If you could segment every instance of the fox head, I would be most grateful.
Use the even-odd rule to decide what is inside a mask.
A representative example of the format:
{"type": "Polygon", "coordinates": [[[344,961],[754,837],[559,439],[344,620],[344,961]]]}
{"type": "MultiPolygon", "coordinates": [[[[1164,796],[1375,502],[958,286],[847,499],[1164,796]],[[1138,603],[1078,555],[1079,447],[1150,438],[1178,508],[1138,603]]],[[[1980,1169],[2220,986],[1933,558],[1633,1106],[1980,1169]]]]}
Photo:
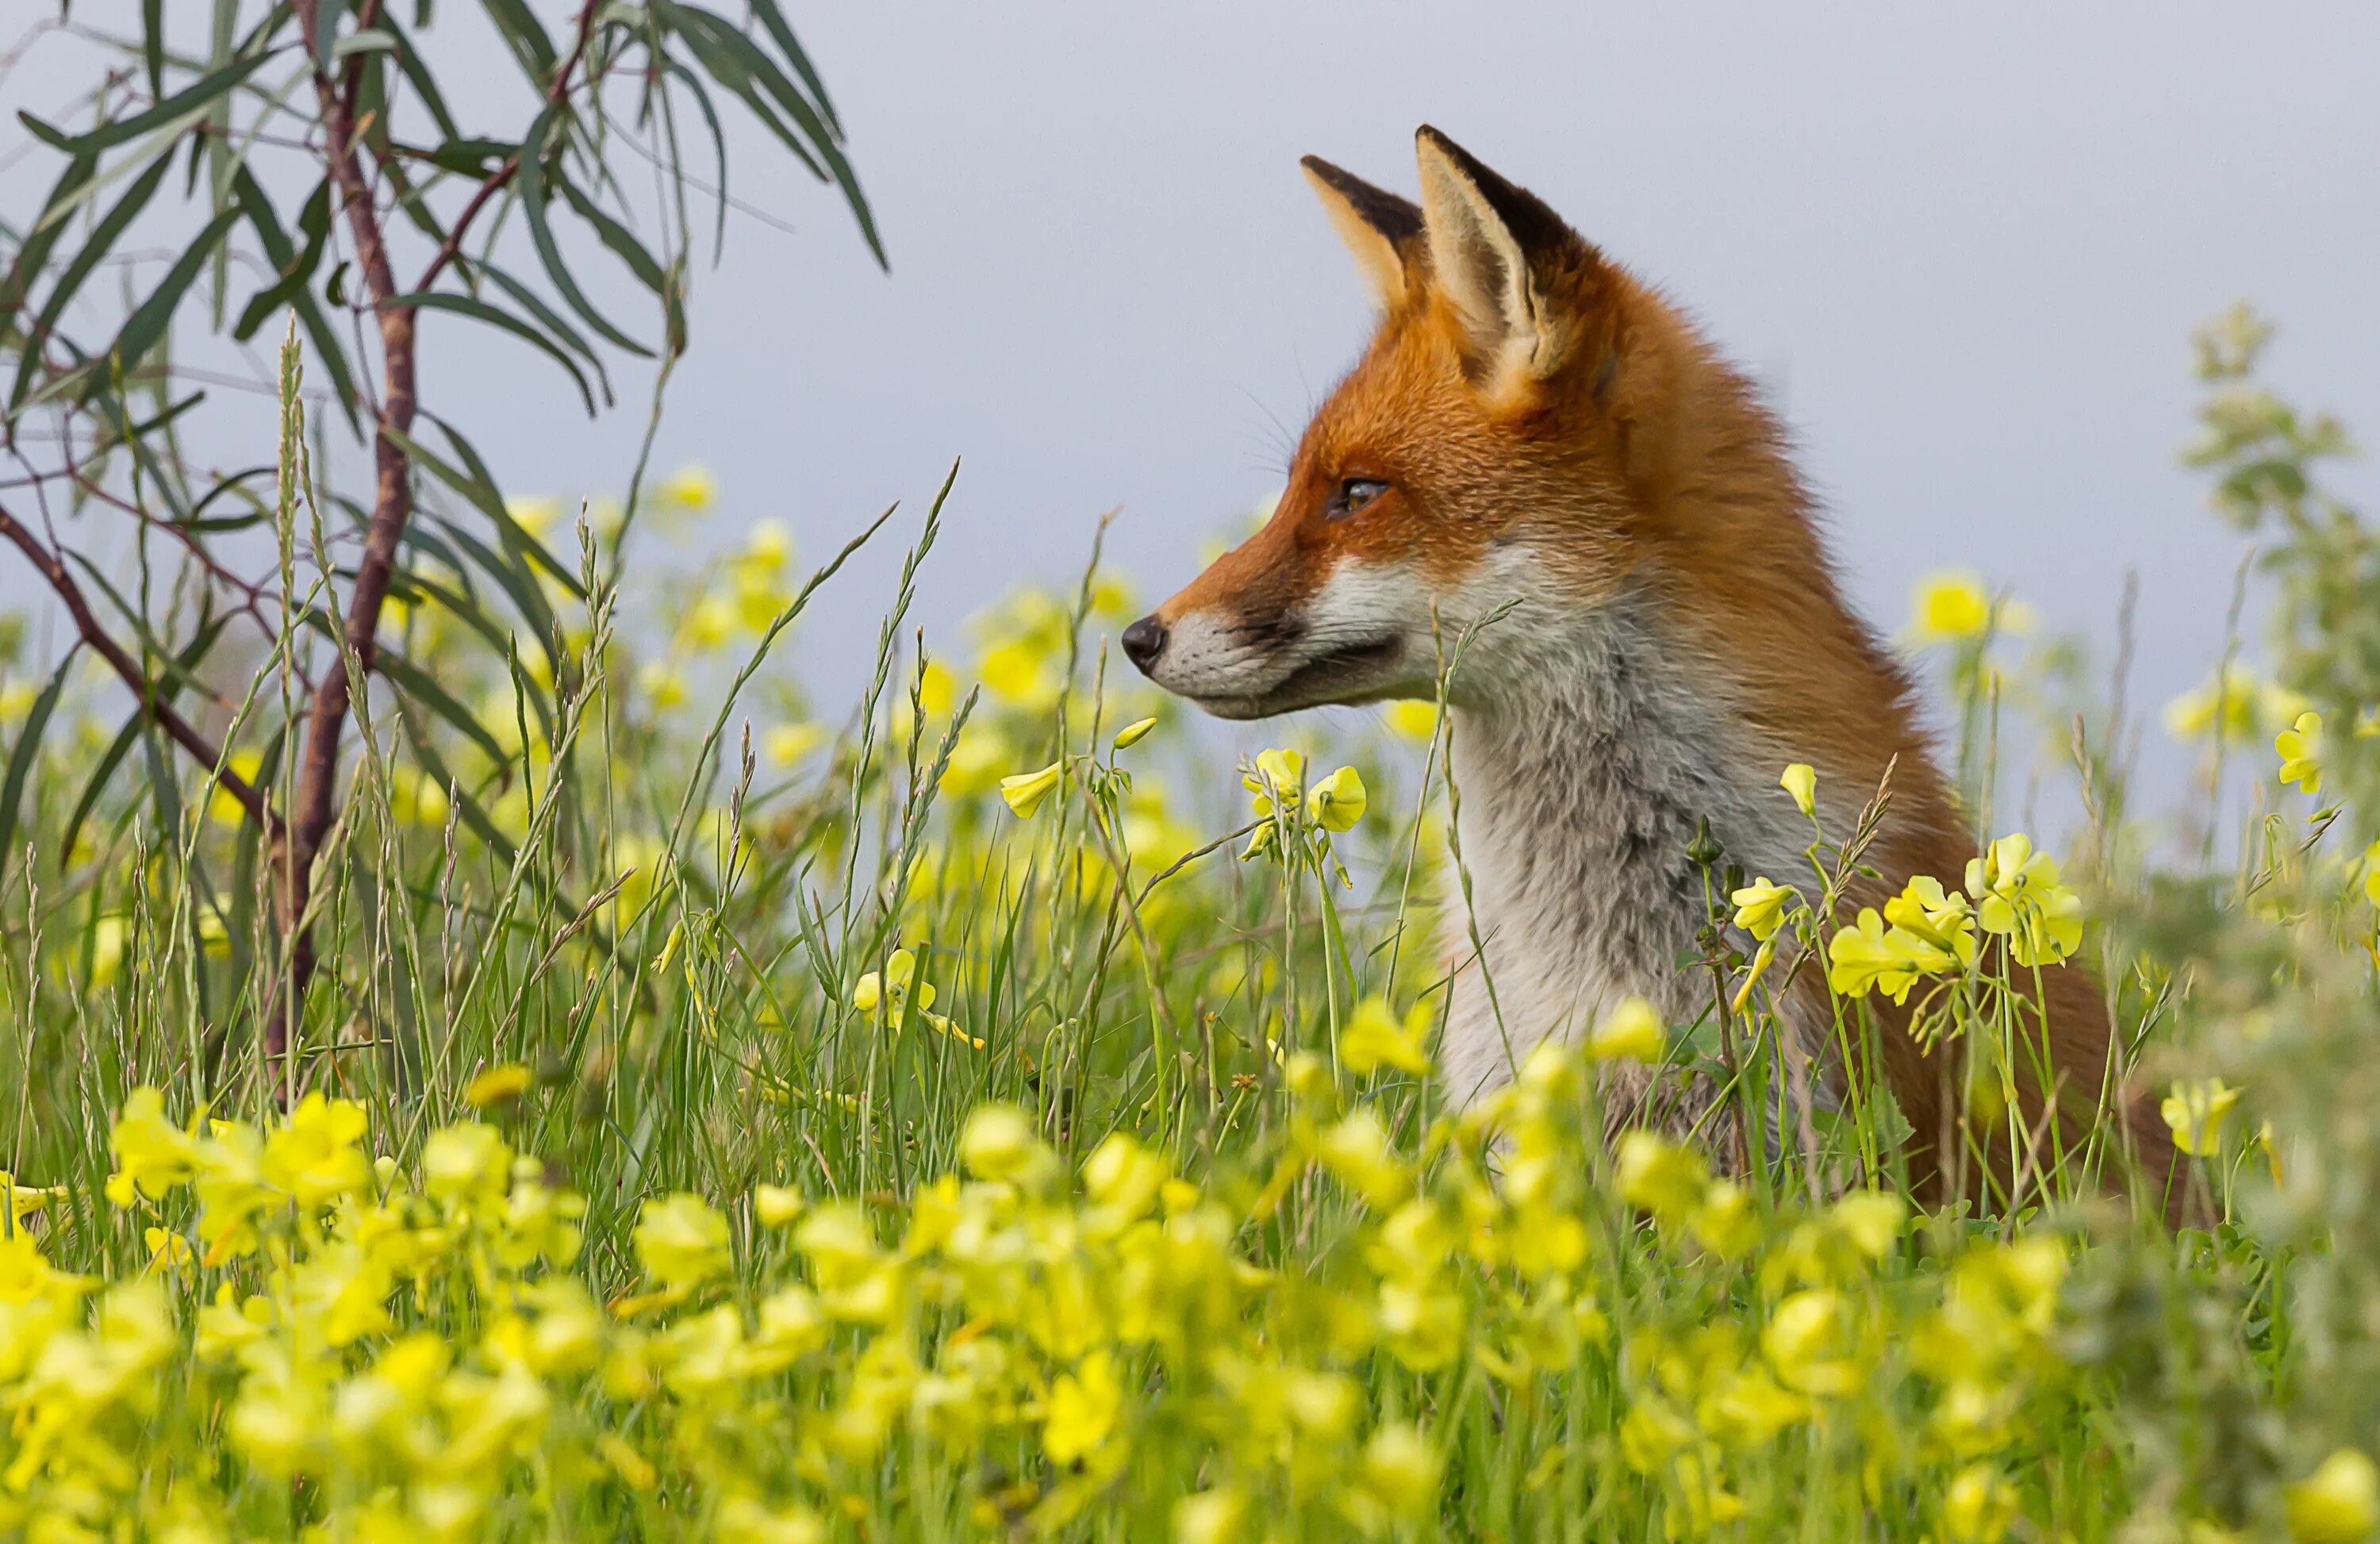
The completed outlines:
{"type": "MultiPolygon", "coordinates": [[[[1224,718],[1255,718],[1311,706],[1436,695],[1442,655],[1467,625],[1510,607],[1520,614],[1479,633],[1449,695],[1487,690],[1547,633],[1530,621],[1586,614],[1633,584],[1674,534],[1676,489],[1708,476],[1697,449],[1714,418],[1696,400],[1746,396],[1742,383],[1710,359],[1683,320],[1532,196],[1427,126],[1416,135],[1422,200],[1417,205],[1310,156],[1302,164],[1374,291],[1381,315],[1375,337],[1305,431],[1274,515],[1261,530],[1123,634],[1125,651],[1155,682],[1224,718]]],[[[1802,530],[1751,533],[1798,567],[1816,561],[1802,530]]]]}

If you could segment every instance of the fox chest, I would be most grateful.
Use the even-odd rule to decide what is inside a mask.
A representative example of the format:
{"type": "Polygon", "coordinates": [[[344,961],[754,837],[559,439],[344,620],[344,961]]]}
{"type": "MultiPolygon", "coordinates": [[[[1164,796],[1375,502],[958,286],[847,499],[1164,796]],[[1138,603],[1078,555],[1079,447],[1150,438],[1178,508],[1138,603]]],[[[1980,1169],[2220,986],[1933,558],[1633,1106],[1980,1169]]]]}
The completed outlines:
{"type": "MultiPolygon", "coordinates": [[[[1439,1056],[1451,1096],[1465,1102],[1506,1082],[1540,1041],[1581,1039],[1628,995],[1645,996],[1673,1024],[1691,1023],[1712,1010],[1709,975],[1692,967],[1710,908],[1727,902],[1710,892],[1687,849],[1705,821],[1730,861],[1751,873],[1792,874],[1808,831],[1773,777],[1730,776],[1730,768],[1762,763],[1727,755],[1703,735],[1632,733],[1554,719],[1528,734],[1475,724],[1466,748],[1457,721],[1457,772],[1461,801],[1444,917],[1454,997],[1439,1056]]],[[[1616,1070],[1608,1109],[1636,1107],[1663,1125],[1689,1125],[1708,1094],[1674,1086],[1654,1090],[1645,1069],[1616,1070]]],[[[1825,1044],[1816,1026],[1794,1039],[1825,1044]]]]}

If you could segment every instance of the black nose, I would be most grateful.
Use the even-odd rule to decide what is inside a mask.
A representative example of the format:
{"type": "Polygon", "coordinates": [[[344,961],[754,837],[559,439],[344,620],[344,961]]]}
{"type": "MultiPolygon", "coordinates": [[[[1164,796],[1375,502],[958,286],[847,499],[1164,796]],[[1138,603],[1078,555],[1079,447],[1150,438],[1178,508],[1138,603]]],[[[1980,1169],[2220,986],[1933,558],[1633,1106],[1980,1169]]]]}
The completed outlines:
{"type": "Polygon", "coordinates": [[[1135,621],[1123,631],[1121,641],[1125,653],[1138,668],[1147,673],[1165,649],[1169,634],[1164,624],[1153,614],[1135,621]]]}

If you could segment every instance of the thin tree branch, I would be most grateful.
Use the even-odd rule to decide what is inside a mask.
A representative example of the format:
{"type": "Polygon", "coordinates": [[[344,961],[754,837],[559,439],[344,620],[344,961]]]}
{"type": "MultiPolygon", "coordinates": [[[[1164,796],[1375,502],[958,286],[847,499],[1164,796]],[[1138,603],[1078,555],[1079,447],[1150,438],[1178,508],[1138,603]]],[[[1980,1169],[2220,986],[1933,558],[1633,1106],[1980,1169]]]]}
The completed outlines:
{"type": "Polygon", "coordinates": [[[226,765],[223,750],[164,701],[138,663],[102,627],[62,558],[1,506],[0,532],[20,550],[65,605],[81,640],[95,650],[126,684],[149,717],[198,761],[216,772],[220,785],[263,831],[277,840],[284,834],[284,824],[258,787],[226,765]]]}
{"type": "MultiPolygon", "coordinates": [[[[457,215],[442,244],[414,286],[414,293],[427,292],[444,269],[457,258],[468,230],[495,194],[511,183],[521,168],[521,155],[517,150],[481,183],[457,215]]],[[[557,106],[568,96],[571,79],[589,48],[594,29],[599,0],[585,0],[578,20],[577,40],[572,53],[558,68],[547,94],[547,106],[557,106]]]]}

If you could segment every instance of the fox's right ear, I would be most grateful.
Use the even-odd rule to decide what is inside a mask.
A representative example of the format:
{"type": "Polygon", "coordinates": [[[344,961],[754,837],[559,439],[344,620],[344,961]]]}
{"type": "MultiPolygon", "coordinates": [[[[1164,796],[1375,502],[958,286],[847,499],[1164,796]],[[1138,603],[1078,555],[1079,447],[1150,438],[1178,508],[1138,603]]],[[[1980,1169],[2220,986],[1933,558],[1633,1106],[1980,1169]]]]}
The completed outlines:
{"type": "Polygon", "coordinates": [[[1342,239],[1353,253],[1382,308],[1392,311],[1407,298],[1412,275],[1425,260],[1427,236],[1421,211],[1415,203],[1366,182],[1318,156],[1304,157],[1300,163],[1342,239]]]}

